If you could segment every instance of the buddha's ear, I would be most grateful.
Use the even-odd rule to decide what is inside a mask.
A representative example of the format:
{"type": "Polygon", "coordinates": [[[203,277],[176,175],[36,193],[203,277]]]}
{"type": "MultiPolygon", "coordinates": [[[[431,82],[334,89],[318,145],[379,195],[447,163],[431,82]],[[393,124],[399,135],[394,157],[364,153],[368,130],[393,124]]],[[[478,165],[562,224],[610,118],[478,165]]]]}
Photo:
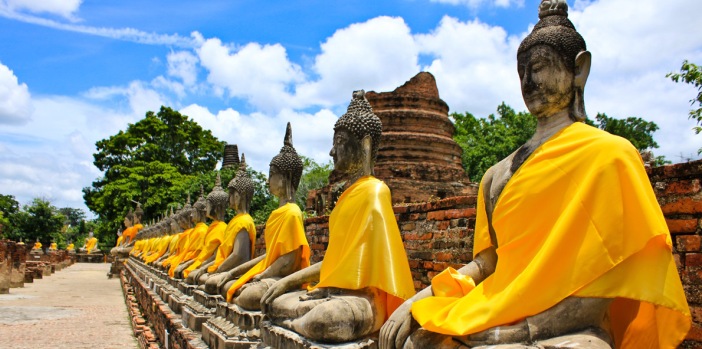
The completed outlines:
{"type": "Polygon", "coordinates": [[[584,89],[585,84],[589,75],[591,66],[591,53],[588,51],[582,51],[576,56],[575,61],[574,82],[574,86],[579,88],[584,89]]]}
{"type": "Polygon", "coordinates": [[[363,174],[364,176],[373,174],[372,153],[372,140],[370,135],[366,135],[361,141],[361,145],[363,150],[363,174]]]}

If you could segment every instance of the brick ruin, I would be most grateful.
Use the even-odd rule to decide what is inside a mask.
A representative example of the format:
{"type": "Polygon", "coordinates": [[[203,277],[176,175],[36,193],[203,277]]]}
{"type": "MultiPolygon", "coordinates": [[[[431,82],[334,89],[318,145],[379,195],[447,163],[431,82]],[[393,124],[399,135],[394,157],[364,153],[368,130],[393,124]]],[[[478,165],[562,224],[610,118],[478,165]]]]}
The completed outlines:
{"type": "MultiPolygon", "coordinates": [[[[430,202],[395,205],[394,210],[411,268],[415,287],[418,291],[429,285],[432,277],[449,266],[460,267],[472,260],[473,237],[476,212],[476,195],[450,197],[430,202]]],[[[664,214],[672,236],[674,255],[693,317],[693,324],[687,339],[679,348],[698,348],[702,346],[702,242],[702,160],[692,162],[647,169],[651,182],[664,214]]],[[[202,348],[207,346],[201,340],[201,334],[186,327],[181,314],[169,307],[170,301],[162,298],[163,293],[153,291],[155,283],[144,274],[128,268],[122,277],[124,286],[133,307],[143,311],[134,316],[143,335],[141,341],[148,347],[168,340],[168,348],[202,348]]],[[[305,229],[312,252],[312,263],[322,261],[328,244],[328,215],[305,219],[305,229]]],[[[257,226],[256,256],[266,253],[263,235],[264,226],[257,226]]]]}
{"type": "Polygon", "coordinates": [[[75,259],[66,251],[52,251],[45,254],[30,254],[28,246],[13,241],[5,240],[0,240],[0,294],[9,293],[11,288],[16,288],[23,287],[25,283],[31,283],[36,279],[41,279],[54,273],[74,263],[75,259]]]}
{"type": "MultiPolygon", "coordinates": [[[[391,92],[368,92],[366,96],[375,113],[381,120],[383,129],[380,146],[374,168],[375,176],[386,182],[392,190],[393,204],[423,202],[456,196],[476,194],[476,186],[471,184],[461,162],[462,149],[453,139],[454,127],[448,116],[449,106],[440,98],[436,81],[433,75],[427,72],[421,72],[402,85],[391,92]]],[[[329,186],[310,193],[306,209],[320,213],[328,212],[345,187],[343,178],[334,172],[330,175],[329,186]]]]}

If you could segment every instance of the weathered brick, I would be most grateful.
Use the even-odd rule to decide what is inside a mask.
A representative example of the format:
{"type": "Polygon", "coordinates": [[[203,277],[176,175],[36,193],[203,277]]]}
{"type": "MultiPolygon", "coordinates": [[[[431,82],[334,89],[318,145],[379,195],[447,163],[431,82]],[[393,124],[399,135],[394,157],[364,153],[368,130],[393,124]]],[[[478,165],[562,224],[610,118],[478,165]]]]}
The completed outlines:
{"type": "Polygon", "coordinates": [[[697,323],[693,323],[686,337],[687,340],[702,341],[702,327],[701,325],[697,323]]]}
{"type": "Polygon", "coordinates": [[[411,223],[405,223],[401,225],[400,230],[403,231],[410,231],[414,230],[416,226],[414,222],[409,222],[411,223]]]}
{"type": "Polygon", "coordinates": [[[701,246],[702,240],[699,235],[682,235],[676,237],[676,243],[677,251],[682,252],[699,252],[701,246]]]}
{"type": "Polygon", "coordinates": [[[439,253],[435,253],[434,258],[437,261],[448,261],[453,259],[454,258],[453,253],[449,252],[437,252],[439,253]]]}
{"type": "Polygon", "coordinates": [[[667,185],[664,192],[665,195],[675,194],[682,195],[690,194],[694,194],[699,192],[701,188],[699,179],[692,180],[684,180],[676,182],[672,182],[667,185]]]}
{"type": "Polygon", "coordinates": [[[687,197],[666,204],[661,207],[662,210],[665,215],[676,214],[691,214],[702,213],[702,201],[687,197]]]}
{"type": "Polygon", "coordinates": [[[443,221],[437,222],[435,229],[440,230],[445,230],[449,228],[450,222],[450,221],[445,220],[447,221],[443,221]]]}
{"type": "Polygon", "coordinates": [[[442,221],[445,219],[446,215],[446,210],[439,210],[441,211],[436,211],[428,212],[427,215],[426,219],[429,221],[438,220],[438,221],[442,221]]]}
{"type": "Polygon", "coordinates": [[[666,219],[666,222],[671,233],[693,233],[697,231],[698,227],[698,219],[666,219]]]}
{"type": "Polygon", "coordinates": [[[685,266],[690,267],[702,267],[702,253],[689,253],[685,254],[685,266]]]}
{"type": "Polygon", "coordinates": [[[419,232],[410,232],[402,234],[403,239],[406,240],[428,240],[432,239],[432,233],[430,232],[423,233],[419,232]]]}

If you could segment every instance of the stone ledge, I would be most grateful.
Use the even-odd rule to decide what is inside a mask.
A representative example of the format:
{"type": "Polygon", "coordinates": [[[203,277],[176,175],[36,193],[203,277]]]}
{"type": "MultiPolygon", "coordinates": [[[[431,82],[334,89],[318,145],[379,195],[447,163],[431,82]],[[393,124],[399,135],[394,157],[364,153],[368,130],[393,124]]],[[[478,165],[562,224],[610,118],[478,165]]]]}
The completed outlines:
{"type": "Polygon", "coordinates": [[[292,331],[273,325],[268,321],[261,322],[261,337],[264,345],[258,348],[293,349],[378,349],[376,339],[368,338],[354,342],[346,343],[328,344],[313,342],[292,331]]]}

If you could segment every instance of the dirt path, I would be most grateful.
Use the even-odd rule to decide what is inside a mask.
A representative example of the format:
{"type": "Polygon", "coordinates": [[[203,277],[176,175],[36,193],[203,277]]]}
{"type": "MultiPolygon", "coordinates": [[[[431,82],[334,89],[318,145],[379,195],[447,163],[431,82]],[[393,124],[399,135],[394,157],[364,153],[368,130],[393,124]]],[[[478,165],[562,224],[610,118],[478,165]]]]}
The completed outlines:
{"type": "Polygon", "coordinates": [[[0,348],[102,348],[127,349],[137,348],[137,343],[133,333],[118,278],[108,279],[106,276],[111,264],[78,263],[32,283],[25,284],[25,288],[12,288],[10,294],[0,295],[0,348]]]}

